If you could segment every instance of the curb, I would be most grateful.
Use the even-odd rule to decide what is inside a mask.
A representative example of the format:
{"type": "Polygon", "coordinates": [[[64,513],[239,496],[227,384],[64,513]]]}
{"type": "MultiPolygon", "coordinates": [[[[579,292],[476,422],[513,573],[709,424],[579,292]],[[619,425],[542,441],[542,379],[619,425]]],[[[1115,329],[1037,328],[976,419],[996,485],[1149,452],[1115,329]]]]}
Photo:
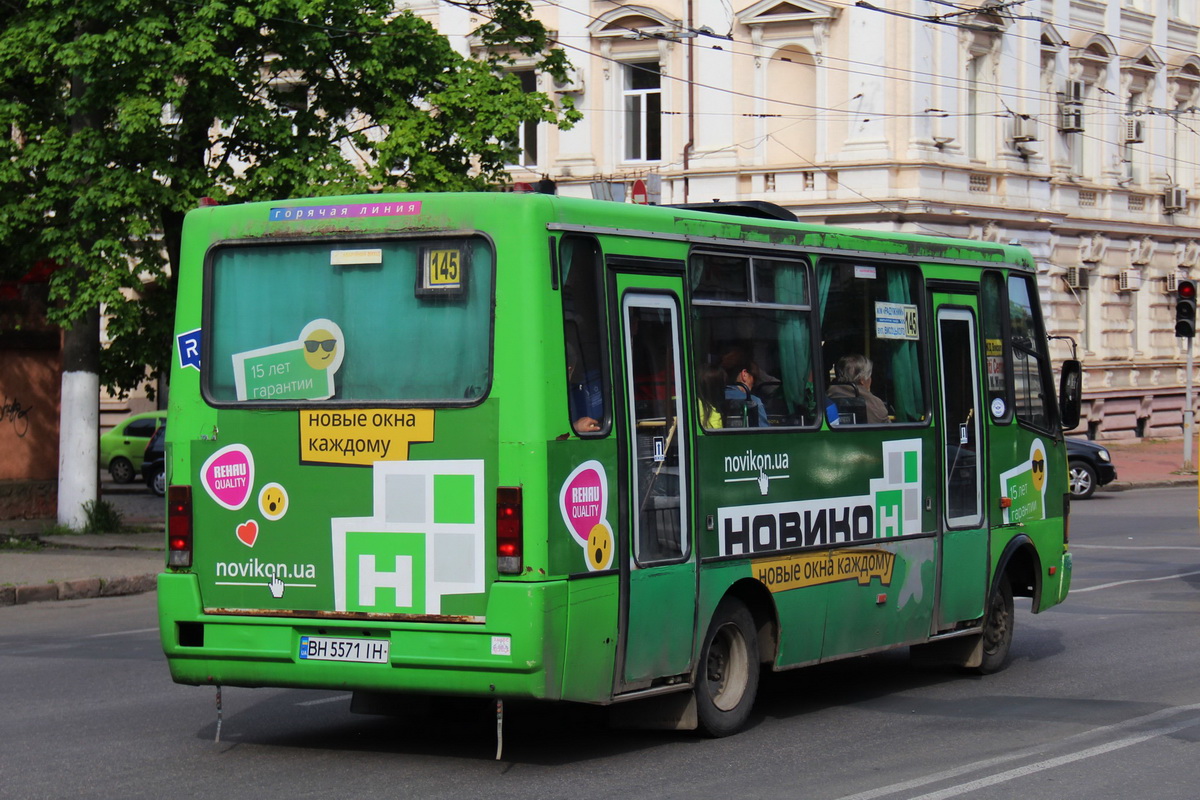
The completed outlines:
{"type": "Polygon", "coordinates": [[[98,578],[78,579],[44,584],[0,587],[0,607],[46,601],[71,600],[139,594],[155,590],[158,573],[147,573],[141,575],[106,579],[98,578]]]}
{"type": "Polygon", "coordinates": [[[1156,480],[1132,481],[1124,481],[1118,480],[1099,488],[1097,493],[1110,492],[1119,492],[1140,489],[1173,487],[1178,486],[1196,484],[1198,480],[1197,475],[1181,475],[1176,477],[1156,480]]]}

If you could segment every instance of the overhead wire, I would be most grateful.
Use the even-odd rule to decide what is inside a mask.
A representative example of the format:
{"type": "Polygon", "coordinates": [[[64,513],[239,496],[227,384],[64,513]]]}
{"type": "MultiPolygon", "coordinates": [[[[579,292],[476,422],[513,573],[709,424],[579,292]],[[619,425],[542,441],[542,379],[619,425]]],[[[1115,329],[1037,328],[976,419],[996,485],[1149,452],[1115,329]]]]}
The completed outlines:
{"type": "MultiPolygon", "coordinates": [[[[785,106],[817,113],[794,117],[797,121],[820,119],[819,113],[836,113],[848,119],[860,117],[865,113],[876,119],[965,118],[971,116],[1001,118],[1011,116],[1011,110],[1001,113],[990,111],[979,112],[951,111],[931,107],[919,112],[899,113],[873,109],[868,112],[801,103],[785,99],[768,97],[692,81],[694,87],[762,103],[785,106]]],[[[935,89],[962,89],[968,80],[957,75],[926,79],[919,71],[891,65],[878,65],[821,54],[822,61],[838,61],[848,66],[834,67],[824,64],[816,65],[822,69],[840,71],[847,74],[862,74],[854,66],[868,67],[882,70],[882,79],[901,83],[925,85],[935,89]]],[[[996,85],[992,93],[1005,106],[1004,95],[1037,103],[1057,102],[1057,93],[1023,87],[996,85]]],[[[372,31],[314,23],[280,17],[269,17],[269,22],[301,26],[335,36],[392,35],[381,31],[372,31]]],[[[986,7],[973,7],[942,0],[925,1],[957,9],[953,16],[971,14],[1006,14],[1008,8],[1021,5],[1023,0],[986,7]]],[[[1180,110],[1146,107],[1133,113],[1170,117],[1191,133],[1200,134],[1179,118],[1186,113],[1194,113],[1195,109],[1180,110]]],[[[732,34],[718,34],[704,27],[692,28],[681,26],[683,30],[708,38],[714,38],[735,44],[756,47],[753,43],[739,40],[732,34]]],[[[561,36],[556,41],[561,47],[627,67],[627,62],[563,41],[561,36]]],[[[731,55],[757,58],[771,61],[784,60],[771,55],[727,49],[719,45],[708,45],[710,49],[725,52],[731,55]]],[[[482,4],[457,0],[442,0],[448,4],[467,10],[486,19],[491,19],[482,9],[482,4]]],[[[1103,107],[1093,110],[1084,110],[1085,116],[1107,117],[1115,113],[1124,113],[1119,109],[1107,109],[1103,107]]],[[[584,15],[596,21],[601,19],[554,0],[540,0],[546,4],[584,15]]],[[[1036,39],[1014,31],[1003,31],[1002,35],[1012,39],[1041,42],[1040,36],[1036,39]]],[[[1091,33],[1102,33],[1088,28],[1045,22],[1056,28],[1091,33]]],[[[864,6],[857,2],[853,5],[842,0],[824,0],[827,4],[844,9],[864,6]]],[[[168,0],[174,4],[196,8],[204,5],[193,0],[168,0]]],[[[1155,49],[1192,54],[1184,49],[1168,44],[1155,49]]],[[[661,77],[675,82],[688,83],[686,78],[660,73],[661,77]]],[[[1108,140],[1080,133],[1081,137],[1104,143],[1108,140]]],[[[613,3],[614,7],[636,8],[624,3],[613,3]]],[[[731,115],[745,116],[746,112],[727,112],[731,115]]],[[[727,1],[722,0],[728,11],[733,12],[727,1]]],[[[793,115],[780,114],[780,118],[793,118],[793,115]]],[[[914,21],[934,22],[928,19],[920,18],[914,21]]],[[[1186,165],[1197,166],[1192,161],[1185,161],[1186,165]]],[[[1037,19],[1021,16],[1016,19],[1037,19]]],[[[952,15],[942,15],[942,21],[952,15]]],[[[861,98],[861,93],[850,99],[861,98]]]]}
{"type": "MultiPolygon", "coordinates": [[[[694,87],[736,96],[758,100],[762,102],[805,109],[819,113],[804,116],[799,119],[818,119],[820,113],[836,113],[846,117],[860,117],[865,112],[844,110],[821,106],[810,105],[789,100],[782,100],[691,81],[694,87]]],[[[1009,118],[1016,115],[1004,100],[1004,94],[994,91],[992,93],[1006,110],[1003,114],[996,111],[972,112],[951,112],[935,108],[929,108],[922,112],[905,114],[874,110],[869,112],[872,117],[891,119],[918,119],[932,116],[962,118],[971,116],[999,118],[1009,118]]],[[[593,50],[566,43],[559,37],[556,41],[566,48],[581,52],[593,57],[627,67],[631,66],[626,60],[612,56],[606,56],[593,50]]],[[[1085,117],[1110,117],[1113,113],[1121,114],[1121,108],[1105,109],[1102,103],[1100,108],[1082,111],[1085,117]]],[[[541,0],[547,4],[577,13],[600,23],[601,18],[552,0],[541,0]]],[[[1148,107],[1138,112],[1148,114],[1161,114],[1176,117],[1178,122],[1179,112],[1148,107]]],[[[1058,93],[1046,98],[1047,92],[1036,91],[1038,102],[1057,102],[1058,93]]],[[[730,50],[724,52],[769,60],[777,59],[756,53],[747,53],[730,50]]],[[[1101,137],[1079,132],[1077,137],[1103,143],[1109,141],[1101,137]]],[[[687,79],[672,75],[659,73],[662,78],[679,82],[688,83],[687,79]]],[[[935,88],[944,88],[944,84],[940,84],[932,81],[919,81],[907,80],[908,83],[925,83],[935,88]]],[[[952,84],[967,84],[969,79],[954,77],[947,81],[952,84]]],[[[644,33],[632,28],[626,28],[633,33],[641,33],[648,38],[667,38],[644,33]]],[[[736,112],[726,112],[730,116],[745,116],[736,112]]],[[[891,80],[906,81],[904,78],[884,77],[891,80]]],[[[1195,132],[1189,125],[1179,122],[1190,131],[1195,132]]],[[[739,43],[732,35],[727,38],[732,42],[739,43]]],[[[1017,92],[1016,87],[1010,87],[1012,95],[1017,92]]],[[[616,113],[611,109],[602,109],[606,113],[616,113]]],[[[1037,118],[1040,114],[1028,114],[1037,118]]],[[[453,5],[454,0],[445,0],[453,5]]],[[[853,70],[843,70],[853,74],[853,70]]],[[[821,58],[830,58],[826,54],[821,58]]],[[[846,63],[857,63],[849,60],[846,63]]],[[[709,114],[718,112],[703,112],[709,114]]]]}
{"type": "MultiPolygon", "coordinates": [[[[822,62],[831,61],[840,62],[848,66],[844,68],[835,67],[822,63],[820,68],[852,75],[862,74],[862,70],[856,70],[853,66],[882,67],[884,79],[915,85],[924,85],[934,89],[946,89],[965,88],[969,81],[963,76],[949,75],[930,78],[927,73],[894,65],[868,65],[864,62],[823,53],[820,57],[822,62]]],[[[1058,93],[1054,91],[1000,84],[991,84],[992,93],[999,98],[1006,96],[1039,105],[1056,102],[1058,93]]],[[[923,118],[936,111],[941,116],[968,117],[969,112],[946,112],[933,107],[924,111],[906,114],[883,111],[872,111],[873,116],[892,118],[923,118]]],[[[691,45],[697,48],[704,48],[769,61],[785,61],[788,59],[758,52],[750,52],[714,45],[691,45]]],[[[550,0],[542,0],[545,4],[583,16],[596,22],[601,22],[600,18],[567,4],[550,0]]],[[[767,102],[780,102],[816,110],[827,110],[819,106],[806,106],[793,102],[755,96],[767,102]]],[[[654,39],[671,38],[665,35],[647,34],[635,28],[624,28],[631,33],[654,39]]],[[[1159,109],[1147,106],[1144,113],[1177,114],[1173,109],[1159,109]]],[[[721,37],[737,45],[757,46],[729,35],[721,37]]],[[[606,58],[587,48],[571,45],[575,50],[602,58],[606,58]]],[[[723,88],[692,82],[696,87],[718,91],[728,91],[723,88]]],[[[1022,59],[1017,59],[1018,63],[1028,66],[1041,67],[1022,59]]],[[[702,30],[681,25],[680,30],[688,32],[702,30]]],[[[1092,114],[1109,114],[1110,110],[1100,109],[1092,114]]],[[[665,76],[672,80],[687,81],[675,76],[665,76]]],[[[563,38],[560,34],[557,40],[565,45],[563,38]]],[[[955,4],[943,3],[958,8],[955,4]]],[[[1039,116],[1036,111],[1031,116],[1039,116]]]]}

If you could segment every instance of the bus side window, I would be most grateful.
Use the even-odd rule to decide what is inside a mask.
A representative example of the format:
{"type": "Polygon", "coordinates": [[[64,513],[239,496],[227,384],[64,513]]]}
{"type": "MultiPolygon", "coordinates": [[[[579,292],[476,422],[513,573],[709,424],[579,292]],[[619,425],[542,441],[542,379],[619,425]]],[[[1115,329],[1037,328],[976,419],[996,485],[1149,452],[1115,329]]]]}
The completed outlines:
{"type": "Polygon", "coordinates": [[[820,310],[825,400],[822,405],[829,425],[900,423],[924,423],[927,417],[919,309],[920,286],[918,270],[901,265],[865,263],[827,259],[817,265],[817,306],[820,310]]]}
{"type": "Polygon", "coordinates": [[[1013,274],[1008,278],[1008,291],[1015,414],[1019,420],[1043,430],[1051,430],[1052,408],[1047,392],[1050,385],[1047,342],[1041,326],[1039,310],[1036,305],[1037,291],[1029,276],[1013,274]]]}
{"type": "Polygon", "coordinates": [[[692,342],[698,418],[703,429],[815,426],[817,420],[813,382],[814,358],[809,265],[806,260],[742,254],[696,252],[688,262],[693,302],[692,342]]]}
{"type": "Polygon", "coordinates": [[[988,271],[983,274],[981,281],[981,299],[986,381],[987,385],[987,404],[994,422],[1007,424],[1012,418],[1012,404],[1009,394],[1011,379],[1009,375],[1008,360],[1005,356],[1004,328],[1008,312],[1005,300],[1006,295],[1003,276],[998,271],[988,271]]]}
{"type": "Polygon", "coordinates": [[[560,249],[567,403],[572,430],[579,436],[606,435],[611,423],[609,392],[601,326],[603,299],[600,251],[595,241],[586,237],[571,236],[563,239],[560,249]]]}

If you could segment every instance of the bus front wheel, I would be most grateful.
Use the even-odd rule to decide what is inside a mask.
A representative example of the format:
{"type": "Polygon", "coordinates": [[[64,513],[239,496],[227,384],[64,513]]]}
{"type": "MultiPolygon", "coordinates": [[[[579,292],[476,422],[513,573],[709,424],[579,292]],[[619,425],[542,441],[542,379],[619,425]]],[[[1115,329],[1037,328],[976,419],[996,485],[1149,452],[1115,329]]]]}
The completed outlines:
{"type": "Polygon", "coordinates": [[[1002,576],[989,597],[982,635],[982,659],[976,670],[979,674],[990,674],[1002,670],[1008,663],[1013,635],[1014,611],[1014,603],[1011,585],[1006,576],[1002,576]]]}
{"type": "Polygon", "coordinates": [[[745,723],[753,706],[759,679],[759,661],[756,630],[752,616],[743,603],[728,596],[719,605],[710,624],[701,653],[694,689],[699,727],[708,736],[721,737],[736,733],[745,723]]]}

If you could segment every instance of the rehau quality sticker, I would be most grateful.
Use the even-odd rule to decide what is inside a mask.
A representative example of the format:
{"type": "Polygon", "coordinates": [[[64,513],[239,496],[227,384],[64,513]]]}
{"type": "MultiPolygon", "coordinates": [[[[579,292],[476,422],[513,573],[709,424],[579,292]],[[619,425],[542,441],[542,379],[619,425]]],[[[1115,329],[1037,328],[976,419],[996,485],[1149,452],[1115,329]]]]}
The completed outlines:
{"type": "Polygon", "coordinates": [[[206,460],[201,470],[201,480],[205,489],[213,500],[226,509],[235,510],[241,509],[249,499],[254,481],[254,463],[252,454],[248,448],[240,444],[233,444],[220,449],[206,460]]]}
{"type": "Polygon", "coordinates": [[[583,547],[588,571],[598,571],[610,568],[613,560],[615,538],[605,518],[607,501],[607,479],[603,465],[599,461],[591,460],[578,466],[565,481],[560,492],[560,511],[577,544],[583,547]]]}

